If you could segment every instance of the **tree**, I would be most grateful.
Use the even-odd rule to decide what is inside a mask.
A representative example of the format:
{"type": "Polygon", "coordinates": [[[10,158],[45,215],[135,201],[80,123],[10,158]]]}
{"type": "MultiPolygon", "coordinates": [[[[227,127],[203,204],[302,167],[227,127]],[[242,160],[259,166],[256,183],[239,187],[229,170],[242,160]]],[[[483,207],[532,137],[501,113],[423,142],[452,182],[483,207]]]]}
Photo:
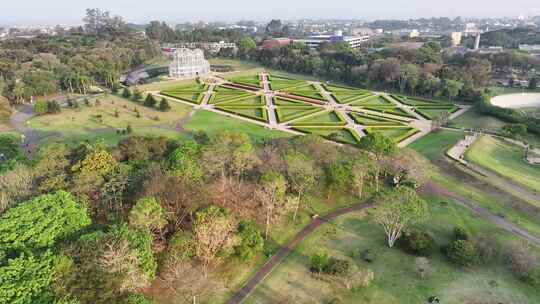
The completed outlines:
{"type": "Polygon", "coordinates": [[[138,200],[137,202],[130,212],[129,217],[129,225],[137,229],[141,229],[146,230],[152,232],[156,232],[161,230],[167,223],[165,216],[164,211],[160,204],[152,197],[149,197],[138,200]]]}
{"type": "Polygon", "coordinates": [[[26,199],[32,194],[32,190],[34,175],[34,171],[30,168],[22,165],[18,165],[11,170],[0,174],[0,215],[9,208],[26,199]]]}
{"type": "Polygon", "coordinates": [[[259,187],[255,192],[255,196],[265,209],[265,239],[268,239],[268,237],[271,225],[278,219],[279,219],[284,212],[285,193],[287,188],[287,183],[282,174],[272,170],[263,173],[260,179],[259,187]]]}
{"type": "Polygon", "coordinates": [[[264,241],[261,234],[253,222],[248,222],[244,221],[239,224],[238,231],[238,235],[240,238],[240,243],[235,248],[236,253],[242,260],[247,261],[253,258],[258,252],[262,251],[264,245],[264,241]]]}
{"type": "Polygon", "coordinates": [[[170,104],[169,103],[166,98],[162,98],[159,104],[159,110],[163,112],[166,112],[170,110],[171,108],[170,104]]]}
{"type": "Polygon", "coordinates": [[[227,246],[236,228],[233,220],[226,209],[213,206],[211,206],[201,211],[197,212],[193,225],[194,237],[196,244],[195,252],[196,256],[202,263],[205,270],[216,257],[218,253],[227,246]]]}
{"type": "Polygon", "coordinates": [[[48,113],[48,102],[44,100],[39,100],[34,103],[33,108],[34,113],[35,113],[38,115],[43,115],[47,113],[48,113]]]}
{"type": "Polygon", "coordinates": [[[9,249],[42,248],[53,246],[58,241],[90,225],[91,221],[84,206],[75,200],[70,193],[63,191],[58,191],[51,194],[42,195],[20,204],[6,211],[0,219],[0,248],[9,249]]]}
{"type": "Polygon", "coordinates": [[[102,148],[98,147],[90,151],[79,161],[70,169],[74,172],[80,172],[87,173],[92,172],[96,173],[100,175],[104,175],[108,173],[114,169],[117,163],[111,153],[102,148]]]}
{"type": "Polygon", "coordinates": [[[247,134],[235,132],[226,131],[212,136],[202,156],[202,161],[207,171],[213,175],[219,175],[224,182],[226,177],[233,178],[235,175],[240,182],[244,172],[254,167],[259,162],[253,146],[247,134]]]}
{"type": "Polygon", "coordinates": [[[380,163],[385,156],[389,156],[393,154],[397,151],[397,146],[395,142],[392,138],[387,137],[382,134],[378,132],[371,132],[362,138],[360,142],[360,146],[364,149],[372,153],[377,163],[375,167],[375,177],[376,191],[379,192],[379,187],[380,163]]]}
{"type": "Polygon", "coordinates": [[[239,48],[240,55],[245,57],[249,56],[249,55],[252,51],[256,49],[256,44],[254,40],[250,37],[246,36],[240,40],[238,48],[239,48]]]}
{"type": "Polygon", "coordinates": [[[450,101],[455,97],[458,96],[459,93],[463,86],[463,83],[460,82],[455,80],[449,79],[445,79],[443,82],[443,89],[450,101]]]}
{"type": "Polygon", "coordinates": [[[0,276],[2,284],[0,290],[0,303],[48,303],[47,290],[53,280],[55,257],[48,251],[40,255],[36,255],[25,253],[13,258],[7,259],[5,262],[0,259],[0,276]]]}
{"type": "Polygon", "coordinates": [[[477,263],[479,259],[473,242],[466,240],[455,240],[448,246],[446,250],[446,254],[449,260],[455,264],[462,266],[470,266],[477,263]]]}
{"type": "Polygon", "coordinates": [[[127,99],[129,99],[130,98],[132,94],[129,88],[124,88],[122,93],[122,97],[123,97],[127,99]]]}
{"type": "Polygon", "coordinates": [[[200,162],[200,158],[201,148],[199,144],[193,140],[188,140],[170,154],[168,158],[168,163],[169,169],[172,175],[180,177],[186,182],[192,184],[198,184],[202,182],[204,178],[204,172],[200,162]]]}
{"type": "Polygon", "coordinates": [[[530,79],[529,84],[529,88],[530,90],[534,90],[537,89],[538,85],[538,78],[534,77],[530,79]]]}
{"type": "Polygon", "coordinates": [[[297,195],[299,204],[294,209],[293,220],[295,220],[301,202],[305,193],[315,186],[318,174],[316,171],[315,165],[313,160],[309,158],[304,154],[293,150],[288,152],[286,156],[287,170],[287,175],[291,188],[297,195]]]}
{"type": "Polygon", "coordinates": [[[421,222],[427,218],[428,214],[428,208],[426,203],[423,199],[419,198],[414,190],[406,187],[398,187],[380,195],[376,202],[378,206],[374,215],[375,221],[382,226],[387,236],[388,245],[391,249],[395,244],[396,240],[400,238],[404,230],[416,223],[421,222]]]}

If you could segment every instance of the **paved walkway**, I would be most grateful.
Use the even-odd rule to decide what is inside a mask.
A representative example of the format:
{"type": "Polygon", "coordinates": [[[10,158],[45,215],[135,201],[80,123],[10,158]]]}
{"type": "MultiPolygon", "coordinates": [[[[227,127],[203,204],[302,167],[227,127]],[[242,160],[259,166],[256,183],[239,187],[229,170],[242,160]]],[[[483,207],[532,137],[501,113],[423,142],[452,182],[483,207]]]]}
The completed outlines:
{"type": "Polygon", "coordinates": [[[310,224],[303,228],[300,232],[296,234],[294,238],[278,250],[276,254],[261,267],[257,272],[243,287],[239,289],[227,303],[228,304],[239,304],[243,302],[256,287],[263,280],[290,254],[292,250],[312,232],[320,226],[333,219],[345,214],[370,208],[374,206],[373,204],[359,203],[350,207],[338,210],[325,215],[313,219],[310,224]]]}

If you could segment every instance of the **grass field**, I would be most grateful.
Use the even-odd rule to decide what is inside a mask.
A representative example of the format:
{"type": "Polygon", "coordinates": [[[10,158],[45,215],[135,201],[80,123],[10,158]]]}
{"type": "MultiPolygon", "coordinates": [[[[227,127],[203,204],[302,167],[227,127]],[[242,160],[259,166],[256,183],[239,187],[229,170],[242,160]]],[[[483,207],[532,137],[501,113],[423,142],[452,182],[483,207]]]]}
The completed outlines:
{"type": "Polygon", "coordinates": [[[431,162],[431,164],[425,165],[424,169],[428,178],[445,188],[455,193],[472,200],[479,205],[515,224],[527,230],[536,236],[540,238],[540,225],[535,217],[528,212],[520,209],[522,205],[517,205],[516,198],[503,189],[499,189],[487,182],[482,180],[481,176],[475,176],[473,172],[456,166],[455,164],[447,159],[445,155],[446,151],[464,137],[464,133],[444,130],[437,133],[431,133],[421,138],[410,145],[409,148],[417,151],[431,162]]]}
{"type": "MultiPolygon", "coordinates": [[[[479,266],[469,269],[458,268],[448,263],[443,255],[436,248],[430,259],[433,270],[431,275],[422,280],[414,270],[414,256],[407,254],[396,248],[388,249],[385,244],[385,236],[383,230],[365,213],[354,213],[339,218],[319,228],[303,242],[299,246],[280,266],[271,273],[245,302],[250,304],[267,303],[328,303],[335,299],[341,299],[341,303],[392,304],[427,303],[428,297],[436,295],[444,304],[481,303],[538,303],[540,299],[540,291],[522,283],[512,276],[508,271],[497,265],[479,266]],[[312,254],[326,252],[333,256],[349,260],[362,269],[368,268],[374,271],[375,278],[370,287],[347,290],[336,284],[319,280],[309,272],[309,260],[312,254]],[[364,262],[359,256],[360,251],[371,249],[377,257],[373,263],[364,262]]],[[[439,246],[446,244],[451,240],[452,230],[455,225],[462,225],[474,235],[484,233],[496,235],[499,241],[509,239],[509,235],[472,214],[467,210],[454,204],[441,204],[442,198],[428,198],[430,206],[430,220],[423,227],[433,236],[439,246]]]]}
{"type": "MultiPolygon", "coordinates": [[[[507,124],[507,123],[497,118],[486,115],[479,113],[473,108],[450,122],[449,125],[450,127],[470,129],[481,129],[496,133],[500,132],[502,127],[507,124]]],[[[540,136],[539,136],[530,133],[526,136],[525,140],[530,143],[536,145],[540,145],[540,136]]]]}
{"type": "MultiPolygon", "coordinates": [[[[61,114],[53,115],[36,116],[28,121],[29,127],[45,132],[54,132],[58,135],[46,138],[46,142],[55,141],[77,141],[102,139],[109,144],[113,144],[123,137],[117,134],[116,130],[125,129],[128,125],[132,126],[135,134],[146,135],[164,136],[178,138],[179,134],[174,129],[177,122],[189,113],[191,107],[174,102],[170,102],[171,110],[167,112],[163,112],[143,106],[142,103],[138,103],[115,96],[111,95],[99,98],[101,105],[87,106],[80,102],[79,109],[63,108],[61,114]],[[136,116],[135,107],[139,112],[141,117],[136,116]],[[119,114],[115,117],[115,109],[119,114]]],[[[90,101],[94,103],[95,99],[90,101]]]]}
{"type": "Polygon", "coordinates": [[[475,163],[483,167],[487,168],[528,188],[534,191],[540,191],[540,166],[528,164],[523,160],[524,154],[523,148],[501,140],[496,139],[490,136],[481,136],[472,146],[466,154],[466,158],[475,163]]]}
{"type": "Polygon", "coordinates": [[[211,135],[222,132],[226,130],[232,131],[243,132],[247,134],[255,140],[259,141],[270,138],[283,137],[288,137],[293,136],[292,134],[279,131],[271,130],[261,126],[229,117],[205,110],[201,110],[196,112],[187,122],[184,126],[186,130],[195,132],[198,131],[204,131],[211,135]]]}

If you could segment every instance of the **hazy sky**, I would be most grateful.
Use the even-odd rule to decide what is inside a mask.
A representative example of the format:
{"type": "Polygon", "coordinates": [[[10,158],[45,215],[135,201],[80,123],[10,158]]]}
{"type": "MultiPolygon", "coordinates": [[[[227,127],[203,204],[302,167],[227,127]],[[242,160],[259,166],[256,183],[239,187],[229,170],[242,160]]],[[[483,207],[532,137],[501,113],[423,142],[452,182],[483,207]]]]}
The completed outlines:
{"type": "Polygon", "coordinates": [[[172,22],[201,20],[210,21],[233,21],[243,19],[254,19],[261,20],[273,18],[289,19],[306,18],[325,18],[386,19],[390,18],[403,19],[419,17],[445,16],[452,17],[458,16],[475,17],[533,15],[540,15],[540,0],[448,0],[443,1],[433,0],[266,0],[148,0],[94,0],[90,1],[74,0],[0,0],[0,24],[15,23],[50,24],[79,23],[86,7],[97,7],[109,10],[131,22],[142,22],[158,19],[172,22]]]}

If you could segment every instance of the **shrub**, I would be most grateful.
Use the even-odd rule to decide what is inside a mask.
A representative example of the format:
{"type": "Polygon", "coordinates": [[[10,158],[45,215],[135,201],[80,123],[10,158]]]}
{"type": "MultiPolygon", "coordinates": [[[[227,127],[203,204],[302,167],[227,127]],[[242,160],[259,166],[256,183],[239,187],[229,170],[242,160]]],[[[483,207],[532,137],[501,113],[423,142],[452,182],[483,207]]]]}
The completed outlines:
{"type": "Polygon", "coordinates": [[[329,264],[329,258],[327,254],[325,253],[320,253],[312,256],[310,260],[311,265],[310,267],[310,271],[321,274],[320,273],[324,272],[327,268],[329,264]]]}
{"type": "Polygon", "coordinates": [[[126,98],[130,98],[132,94],[131,95],[131,91],[127,88],[124,88],[122,95],[122,97],[126,98]]]}
{"type": "Polygon", "coordinates": [[[48,105],[47,101],[43,100],[39,100],[34,103],[33,108],[34,113],[38,115],[43,115],[47,113],[48,113],[48,105]]]}
{"type": "Polygon", "coordinates": [[[49,101],[47,104],[47,112],[51,114],[56,114],[61,112],[61,108],[59,103],[55,101],[49,101]]]}
{"type": "Polygon", "coordinates": [[[414,254],[419,255],[427,256],[431,254],[435,245],[435,241],[433,239],[428,233],[422,231],[415,230],[404,233],[401,239],[398,240],[398,245],[407,252],[414,254]]]}
{"type": "Polygon", "coordinates": [[[454,239],[457,240],[469,240],[469,235],[465,228],[458,226],[457,225],[454,229],[454,239]]]}
{"type": "Polygon", "coordinates": [[[133,131],[133,129],[131,125],[127,125],[126,132],[127,134],[131,134],[133,131]]]}
{"type": "Polygon", "coordinates": [[[509,245],[507,249],[505,250],[503,258],[504,258],[504,262],[508,268],[514,275],[523,280],[526,280],[529,276],[531,272],[535,269],[537,262],[535,255],[532,251],[530,244],[526,242],[517,242],[509,245]]]}
{"type": "Polygon", "coordinates": [[[340,276],[345,276],[350,274],[351,272],[352,265],[350,261],[334,258],[330,258],[326,267],[323,272],[333,275],[340,276]]]}
{"type": "Polygon", "coordinates": [[[494,235],[490,233],[479,235],[475,241],[475,245],[478,253],[479,261],[483,263],[488,263],[492,261],[498,257],[500,253],[500,246],[497,240],[494,235]]]}
{"type": "Polygon", "coordinates": [[[260,232],[252,222],[246,222],[244,221],[239,224],[238,233],[241,240],[239,245],[235,247],[235,254],[245,261],[252,259],[257,253],[262,251],[264,245],[264,241],[262,236],[260,232]]]}
{"type": "Polygon", "coordinates": [[[453,263],[457,265],[464,266],[470,266],[476,264],[478,261],[478,255],[475,247],[473,242],[466,240],[456,240],[451,243],[446,249],[446,254],[449,260],[453,263]]]}
{"type": "Polygon", "coordinates": [[[362,259],[367,262],[370,263],[374,262],[376,258],[376,254],[370,249],[365,249],[361,254],[362,259]]]}
{"type": "Polygon", "coordinates": [[[171,107],[168,102],[167,99],[163,98],[162,98],[159,105],[159,110],[165,112],[170,110],[171,108],[171,107]]]}
{"type": "Polygon", "coordinates": [[[155,107],[155,106],[157,102],[155,99],[152,94],[148,94],[144,102],[144,105],[151,108],[155,107]]]}
{"type": "Polygon", "coordinates": [[[142,100],[143,96],[141,91],[137,88],[135,88],[133,92],[133,96],[132,96],[134,101],[138,101],[142,100]]]}

